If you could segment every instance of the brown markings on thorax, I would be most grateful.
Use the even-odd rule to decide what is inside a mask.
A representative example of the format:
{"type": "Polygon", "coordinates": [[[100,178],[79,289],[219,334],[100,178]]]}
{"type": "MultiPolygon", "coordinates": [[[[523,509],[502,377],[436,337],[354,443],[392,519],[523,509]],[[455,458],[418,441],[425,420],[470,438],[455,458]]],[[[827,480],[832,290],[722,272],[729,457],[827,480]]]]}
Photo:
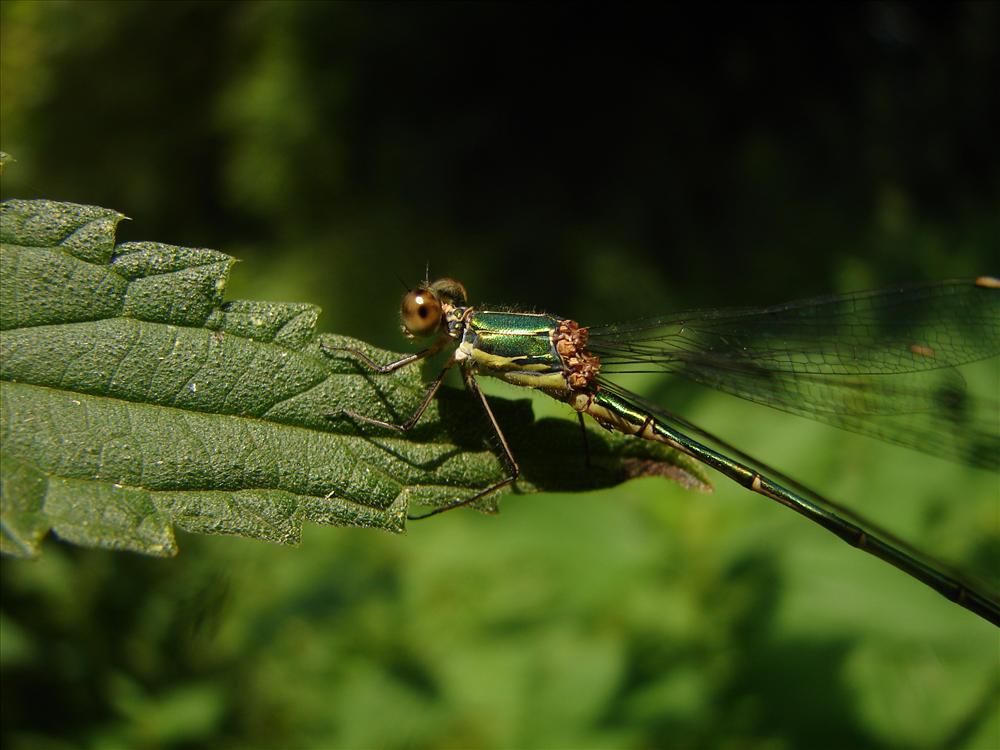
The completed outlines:
{"type": "Polygon", "coordinates": [[[600,358],[586,350],[586,346],[589,336],[589,329],[581,326],[574,320],[561,320],[553,334],[553,342],[567,372],[566,377],[568,383],[571,388],[579,390],[586,389],[596,377],[600,368],[600,358]]]}

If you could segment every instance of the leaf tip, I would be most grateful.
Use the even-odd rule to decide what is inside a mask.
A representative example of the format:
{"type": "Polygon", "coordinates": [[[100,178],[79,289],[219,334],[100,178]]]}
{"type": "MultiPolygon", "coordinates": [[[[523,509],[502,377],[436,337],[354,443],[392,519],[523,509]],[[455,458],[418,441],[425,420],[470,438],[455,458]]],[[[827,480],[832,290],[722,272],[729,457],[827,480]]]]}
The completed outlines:
{"type": "Polygon", "coordinates": [[[659,476],[676,482],[686,489],[704,492],[712,492],[714,488],[708,481],[683,467],[666,461],[648,458],[623,458],[620,464],[624,477],[628,479],[659,476]]]}

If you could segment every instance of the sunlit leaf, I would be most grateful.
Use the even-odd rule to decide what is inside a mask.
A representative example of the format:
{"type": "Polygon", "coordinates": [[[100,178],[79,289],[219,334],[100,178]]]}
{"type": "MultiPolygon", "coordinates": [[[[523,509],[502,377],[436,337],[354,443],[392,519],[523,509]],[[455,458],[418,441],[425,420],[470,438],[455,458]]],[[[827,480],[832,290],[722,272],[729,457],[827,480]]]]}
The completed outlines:
{"type": "MultiPolygon", "coordinates": [[[[115,229],[123,215],[107,209],[54,202],[14,200],[2,204],[2,332],[2,551],[16,556],[34,556],[48,530],[76,544],[167,555],[176,553],[175,528],[201,533],[234,534],[281,543],[296,543],[304,522],[403,530],[410,505],[440,506],[498,482],[505,474],[487,439],[488,427],[476,404],[458,391],[446,391],[433,403],[416,431],[404,436],[337,416],[346,407],[398,422],[414,410],[423,392],[422,373],[414,366],[389,377],[374,374],[348,353],[330,353],[329,347],[350,347],[382,362],[399,356],[341,337],[315,334],[318,308],[305,304],[222,301],[233,258],[217,251],[144,242],[115,245],[115,229]]],[[[534,420],[529,401],[496,401],[495,410],[523,470],[516,491],[581,490],[611,485],[635,476],[666,475],[691,486],[706,488],[701,471],[666,447],[590,431],[591,467],[585,465],[578,425],[567,419],[534,420]]],[[[495,510],[496,495],[479,502],[481,510],[495,510]]]]}

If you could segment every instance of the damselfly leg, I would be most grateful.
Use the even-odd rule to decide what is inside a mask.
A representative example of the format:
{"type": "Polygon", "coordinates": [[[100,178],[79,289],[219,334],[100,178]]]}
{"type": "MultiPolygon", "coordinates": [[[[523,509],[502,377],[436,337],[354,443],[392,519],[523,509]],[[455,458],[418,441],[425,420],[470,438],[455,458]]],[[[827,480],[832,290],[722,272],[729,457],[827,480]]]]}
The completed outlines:
{"type": "MultiPolygon", "coordinates": [[[[520,470],[486,397],[470,371],[463,369],[463,378],[468,390],[477,396],[500,446],[499,457],[509,475],[504,479],[468,497],[435,508],[423,514],[407,514],[407,520],[421,520],[451,510],[469,505],[510,485],[517,479],[520,470]]],[[[451,368],[456,362],[455,358],[450,358],[428,389],[417,408],[408,419],[399,424],[361,414],[353,410],[344,409],[339,412],[328,414],[328,418],[347,417],[353,420],[405,433],[415,427],[438,391],[451,368]]],[[[381,366],[359,350],[323,346],[324,351],[331,355],[336,352],[347,352],[378,374],[387,374],[431,356],[442,348],[440,343],[413,355],[381,366]]]]}

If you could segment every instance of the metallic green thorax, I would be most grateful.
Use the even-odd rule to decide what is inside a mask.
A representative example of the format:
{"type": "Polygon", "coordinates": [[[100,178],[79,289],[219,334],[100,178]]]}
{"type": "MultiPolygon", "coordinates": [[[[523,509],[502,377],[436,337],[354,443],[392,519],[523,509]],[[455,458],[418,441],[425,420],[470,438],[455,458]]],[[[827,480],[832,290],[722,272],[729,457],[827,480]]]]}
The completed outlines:
{"type": "Polygon", "coordinates": [[[456,358],[472,360],[481,374],[493,376],[519,386],[561,391],[569,390],[564,362],[556,348],[555,335],[562,320],[551,315],[484,311],[464,311],[464,325],[456,358]]]}
{"type": "Polygon", "coordinates": [[[543,314],[479,311],[469,308],[454,308],[451,314],[450,335],[459,340],[455,360],[471,364],[479,374],[495,377],[515,385],[541,389],[551,396],[568,403],[578,412],[587,413],[606,429],[670,444],[680,448],[671,431],[664,431],[661,424],[646,411],[611,393],[600,389],[594,380],[600,361],[586,351],[586,332],[573,321],[543,314]]]}

